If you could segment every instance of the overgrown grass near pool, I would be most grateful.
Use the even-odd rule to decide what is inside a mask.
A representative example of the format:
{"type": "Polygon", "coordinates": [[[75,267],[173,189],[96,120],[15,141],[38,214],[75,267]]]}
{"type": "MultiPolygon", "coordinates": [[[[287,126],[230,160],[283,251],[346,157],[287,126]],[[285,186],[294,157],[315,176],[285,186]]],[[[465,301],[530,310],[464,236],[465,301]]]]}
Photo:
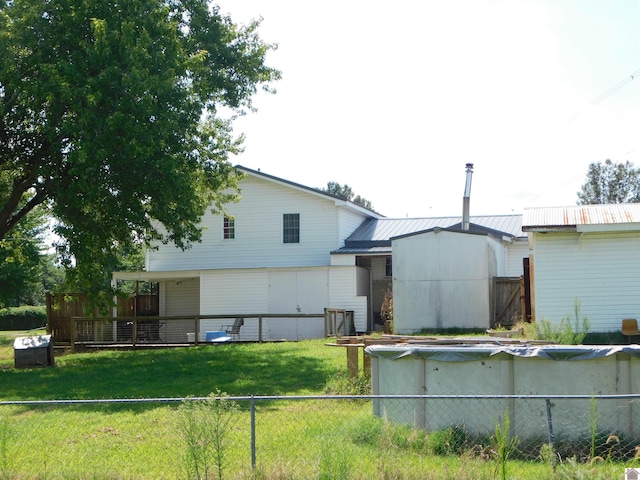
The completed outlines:
{"type": "MultiPolygon", "coordinates": [[[[421,431],[390,424],[372,415],[370,401],[316,400],[257,401],[255,412],[256,444],[256,470],[251,470],[250,419],[249,401],[239,402],[228,432],[223,478],[284,479],[498,479],[498,471],[490,446],[468,447],[458,451],[421,431]]],[[[345,349],[324,346],[325,340],[284,343],[207,345],[186,348],[95,352],[58,356],[54,368],[15,370],[13,366],[12,336],[0,335],[0,400],[84,399],[206,396],[215,391],[233,396],[270,395],[322,395],[328,382],[346,367],[345,349]]],[[[181,427],[185,416],[178,403],[123,404],[103,403],[90,405],[0,406],[0,479],[153,479],[196,478],[189,470],[188,449],[181,427]]],[[[625,465],[605,461],[589,464],[509,461],[507,479],[621,478],[625,465]]],[[[212,469],[209,478],[218,478],[216,470],[212,469]]]]}

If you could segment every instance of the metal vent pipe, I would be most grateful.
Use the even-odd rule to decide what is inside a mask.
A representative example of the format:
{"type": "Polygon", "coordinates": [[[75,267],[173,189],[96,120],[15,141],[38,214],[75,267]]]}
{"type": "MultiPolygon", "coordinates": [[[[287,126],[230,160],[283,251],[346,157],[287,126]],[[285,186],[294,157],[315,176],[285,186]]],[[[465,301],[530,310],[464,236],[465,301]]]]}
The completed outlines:
{"type": "Polygon", "coordinates": [[[466,163],[466,180],[463,201],[462,228],[462,230],[467,231],[469,230],[470,202],[470,197],[471,185],[473,170],[473,163],[466,163]]]}

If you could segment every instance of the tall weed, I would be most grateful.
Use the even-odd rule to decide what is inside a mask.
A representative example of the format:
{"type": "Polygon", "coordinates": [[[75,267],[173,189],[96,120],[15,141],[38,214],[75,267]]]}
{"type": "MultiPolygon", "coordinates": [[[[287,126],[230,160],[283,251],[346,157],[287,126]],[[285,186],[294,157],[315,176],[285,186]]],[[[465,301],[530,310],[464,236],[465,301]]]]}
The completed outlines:
{"type": "Polygon", "coordinates": [[[573,319],[569,316],[562,318],[559,324],[555,325],[548,319],[541,319],[531,323],[526,323],[522,325],[525,336],[530,339],[546,341],[566,345],[576,345],[581,344],[589,331],[591,324],[590,319],[585,316],[580,319],[581,302],[577,297],[574,302],[574,306],[573,319]]]}
{"type": "Polygon", "coordinates": [[[179,428],[186,446],[185,463],[189,478],[206,479],[215,471],[218,479],[222,480],[225,464],[230,434],[237,420],[237,413],[239,408],[236,402],[226,399],[227,395],[218,391],[215,395],[211,394],[207,400],[188,400],[182,403],[179,408],[179,428]]]}

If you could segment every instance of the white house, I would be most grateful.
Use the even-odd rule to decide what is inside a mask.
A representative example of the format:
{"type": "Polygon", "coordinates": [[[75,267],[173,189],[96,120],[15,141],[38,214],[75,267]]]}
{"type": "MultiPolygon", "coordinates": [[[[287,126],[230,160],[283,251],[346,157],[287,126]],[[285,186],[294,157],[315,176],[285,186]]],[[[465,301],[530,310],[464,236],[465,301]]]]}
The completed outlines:
{"type": "MultiPolygon", "coordinates": [[[[460,217],[391,219],[322,191],[246,168],[236,167],[246,176],[240,181],[241,201],[226,206],[227,216],[208,214],[203,219],[205,229],[202,242],[185,251],[161,244],[147,254],[145,272],[115,272],[113,280],[143,280],[158,284],[158,314],[162,316],[280,314],[322,314],[325,307],[354,311],[355,331],[370,332],[380,320],[380,309],[386,292],[391,290],[394,269],[392,255],[392,238],[437,227],[448,228],[460,223],[460,217]]],[[[504,251],[527,252],[526,239],[519,238],[521,215],[472,217],[471,222],[497,234],[500,244],[509,243],[510,247],[497,252],[498,274],[522,275],[522,263],[515,253],[512,258],[504,251]]],[[[263,339],[296,339],[322,336],[325,331],[323,319],[302,319],[298,321],[283,318],[266,321],[262,335],[263,339]]],[[[258,339],[258,324],[250,320],[241,330],[240,340],[258,339]]],[[[217,320],[207,320],[201,331],[221,328],[217,320]]],[[[411,319],[412,325],[421,319],[411,319]]]]}
{"type": "Polygon", "coordinates": [[[640,296],[637,291],[640,280],[640,204],[618,204],[614,205],[592,205],[525,209],[522,229],[528,233],[531,252],[532,286],[532,300],[535,319],[547,319],[558,324],[565,316],[573,320],[575,303],[579,301],[580,309],[579,320],[585,316],[589,318],[592,331],[620,331],[622,318],[640,318],[640,296]]]}
{"type": "MultiPolygon", "coordinates": [[[[159,283],[159,316],[195,315],[323,313],[325,307],[353,310],[356,331],[366,331],[368,319],[369,270],[353,264],[332,265],[331,252],[343,246],[346,238],[364,221],[381,217],[377,213],[324,192],[242,167],[236,167],[247,176],[240,181],[241,201],[226,206],[227,216],[208,214],[203,219],[205,230],[201,242],[184,251],[169,245],[161,245],[147,253],[146,272],[115,272],[113,280],[143,280],[159,283]]],[[[322,336],[324,327],[323,319],[307,319],[303,322],[279,321],[271,319],[263,332],[264,339],[292,339],[322,336]]],[[[242,327],[241,339],[258,339],[258,325],[254,322],[242,327]]],[[[213,321],[202,330],[220,328],[213,321]]]]}

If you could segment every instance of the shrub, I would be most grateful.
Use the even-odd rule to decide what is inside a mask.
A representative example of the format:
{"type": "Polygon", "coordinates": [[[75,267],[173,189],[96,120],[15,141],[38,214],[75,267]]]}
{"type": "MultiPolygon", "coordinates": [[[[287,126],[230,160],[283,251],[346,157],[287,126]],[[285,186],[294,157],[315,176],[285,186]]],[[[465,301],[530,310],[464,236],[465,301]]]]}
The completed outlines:
{"type": "Polygon", "coordinates": [[[526,323],[522,326],[526,337],[531,339],[547,341],[560,344],[571,345],[577,345],[583,342],[590,328],[590,320],[586,316],[580,319],[580,302],[577,298],[574,303],[574,316],[573,320],[568,316],[561,319],[560,324],[554,325],[547,319],[542,319],[532,323],[526,323]]]}
{"type": "Polygon", "coordinates": [[[457,426],[452,426],[445,429],[434,431],[429,434],[429,447],[434,454],[441,455],[460,455],[468,448],[468,436],[463,427],[457,426]]]}
{"type": "Polygon", "coordinates": [[[23,306],[21,307],[16,307],[0,309],[0,331],[13,330],[27,330],[45,327],[47,322],[46,311],[46,307],[42,306],[23,306]]]}
{"type": "Polygon", "coordinates": [[[330,378],[325,387],[323,393],[330,395],[369,395],[371,392],[371,381],[369,375],[360,374],[356,377],[351,377],[343,368],[330,378]]]}

